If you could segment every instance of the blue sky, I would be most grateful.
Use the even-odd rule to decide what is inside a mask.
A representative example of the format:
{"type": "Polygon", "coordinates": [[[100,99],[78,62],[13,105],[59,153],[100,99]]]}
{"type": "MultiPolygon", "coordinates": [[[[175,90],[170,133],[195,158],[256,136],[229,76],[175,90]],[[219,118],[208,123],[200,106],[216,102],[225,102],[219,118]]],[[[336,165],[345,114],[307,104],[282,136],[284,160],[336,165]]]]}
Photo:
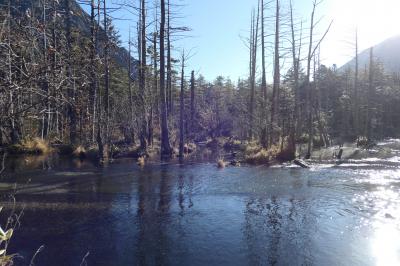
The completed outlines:
{"type": "MultiPolygon", "coordinates": [[[[187,51],[191,50],[193,55],[188,63],[188,71],[193,70],[205,76],[207,80],[213,80],[216,76],[221,75],[229,77],[235,82],[239,77],[246,78],[248,74],[248,51],[241,38],[246,38],[248,34],[251,12],[252,8],[257,6],[257,0],[171,0],[172,3],[185,4],[181,11],[182,17],[176,21],[176,25],[189,27],[193,30],[188,34],[190,37],[175,42],[175,58],[179,57],[180,52],[183,48],[187,51]]],[[[400,17],[396,14],[400,7],[400,0],[325,0],[318,9],[316,15],[317,19],[322,18],[322,22],[318,26],[317,33],[323,33],[330,21],[334,20],[331,31],[321,47],[321,56],[322,62],[329,66],[333,64],[342,65],[352,57],[354,48],[351,44],[356,26],[359,31],[360,50],[365,49],[399,33],[400,17]]],[[[127,45],[129,26],[132,25],[133,32],[136,24],[136,17],[125,10],[120,10],[112,15],[123,18],[123,20],[115,20],[115,25],[119,30],[123,43],[127,45]]],[[[293,0],[296,16],[304,21],[307,28],[313,0],[293,0]]],[[[275,29],[272,21],[266,23],[266,30],[267,34],[275,29]]],[[[272,54],[269,50],[267,54],[267,65],[272,66],[272,54]]],[[[282,1],[282,12],[288,12],[288,1],[282,1]]],[[[286,66],[290,65],[290,59],[283,60],[286,66]]],[[[148,7],[153,6],[153,0],[148,0],[148,7]]],[[[266,11],[267,15],[274,12],[272,4],[271,10],[266,11]]],[[[124,0],[107,0],[110,5],[114,2],[124,0]]],[[[132,38],[136,39],[135,31],[132,38]]],[[[272,72],[270,66],[268,72],[272,72]]],[[[151,25],[149,31],[153,30],[151,25]]]]}

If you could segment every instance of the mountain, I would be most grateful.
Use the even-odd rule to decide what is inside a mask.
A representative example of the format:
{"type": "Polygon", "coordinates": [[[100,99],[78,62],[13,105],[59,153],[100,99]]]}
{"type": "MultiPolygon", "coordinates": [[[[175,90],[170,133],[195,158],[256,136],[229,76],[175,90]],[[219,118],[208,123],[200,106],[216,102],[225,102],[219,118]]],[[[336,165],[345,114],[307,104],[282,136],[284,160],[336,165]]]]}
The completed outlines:
{"type": "MultiPolygon", "coordinates": [[[[83,34],[88,37],[90,37],[90,15],[85,12],[76,0],[70,0],[70,6],[72,17],[72,21],[73,27],[76,27],[83,34]]],[[[42,9],[41,0],[11,0],[11,8],[12,12],[17,12],[20,14],[26,14],[33,7],[38,18],[41,19],[42,9]]],[[[112,58],[119,66],[128,70],[128,64],[129,54],[127,50],[123,47],[118,47],[111,55],[112,58]]],[[[137,75],[137,70],[138,61],[132,57],[131,58],[132,65],[131,67],[132,71],[131,75],[134,80],[137,75]]],[[[61,14],[64,9],[63,5],[64,1],[59,0],[57,8],[61,14]]],[[[6,8],[7,6],[8,0],[0,0],[0,8],[6,8]]],[[[50,9],[50,2],[49,4],[48,4],[50,9]]]]}
{"type": "MultiPolygon", "coordinates": [[[[387,73],[400,73],[400,35],[388,39],[379,44],[374,47],[374,59],[381,63],[387,73]]],[[[369,57],[370,49],[367,49],[359,54],[359,65],[360,69],[369,64],[369,57]]],[[[344,70],[350,68],[354,69],[355,63],[355,58],[350,61],[341,67],[340,69],[344,70]]]]}

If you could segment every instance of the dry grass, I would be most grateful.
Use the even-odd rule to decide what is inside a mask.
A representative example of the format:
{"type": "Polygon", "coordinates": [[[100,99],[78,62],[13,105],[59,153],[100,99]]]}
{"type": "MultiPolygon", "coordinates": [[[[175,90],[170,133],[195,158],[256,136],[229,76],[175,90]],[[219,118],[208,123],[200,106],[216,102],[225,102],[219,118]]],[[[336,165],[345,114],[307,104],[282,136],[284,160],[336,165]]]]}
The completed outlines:
{"type": "Polygon", "coordinates": [[[217,162],[217,167],[221,169],[226,167],[226,164],[224,160],[223,159],[219,159],[217,162]]]}
{"type": "Polygon", "coordinates": [[[189,154],[195,151],[197,147],[195,143],[187,143],[189,144],[185,144],[184,147],[184,153],[185,153],[189,154]]]}
{"type": "Polygon", "coordinates": [[[72,154],[74,155],[72,156],[83,158],[81,157],[85,157],[87,152],[85,148],[85,147],[82,146],[82,145],[78,145],[80,146],[77,146],[74,150],[72,154]]]}
{"type": "Polygon", "coordinates": [[[286,161],[293,160],[293,152],[286,143],[281,151],[280,145],[272,145],[269,149],[265,149],[260,146],[256,144],[252,143],[246,147],[245,154],[245,159],[246,163],[259,165],[262,164],[267,164],[274,160],[286,161]]]}
{"type": "Polygon", "coordinates": [[[21,154],[47,154],[53,151],[48,142],[42,139],[38,138],[35,138],[31,139],[26,139],[22,141],[21,142],[21,143],[10,146],[9,149],[10,153],[21,154]]]}
{"type": "Polygon", "coordinates": [[[145,165],[145,157],[143,156],[141,157],[139,157],[137,161],[137,163],[140,167],[144,167],[145,165]]]}
{"type": "Polygon", "coordinates": [[[246,149],[247,145],[244,143],[241,142],[243,141],[233,139],[229,139],[223,144],[224,149],[229,150],[239,150],[244,151],[246,149]]]}

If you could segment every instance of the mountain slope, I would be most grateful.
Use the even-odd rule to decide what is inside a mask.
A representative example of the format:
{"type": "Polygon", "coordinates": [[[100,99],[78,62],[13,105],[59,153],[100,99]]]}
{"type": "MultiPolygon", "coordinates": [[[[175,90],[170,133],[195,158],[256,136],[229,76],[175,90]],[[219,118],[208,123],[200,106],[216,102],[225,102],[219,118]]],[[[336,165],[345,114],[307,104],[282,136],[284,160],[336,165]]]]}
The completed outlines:
{"type": "MultiPolygon", "coordinates": [[[[387,73],[400,73],[400,35],[388,39],[379,44],[374,47],[374,58],[383,65],[384,68],[387,73]]],[[[359,64],[360,68],[362,68],[369,65],[369,54],[370,50],[368,49],[359,54],[359,64]]],[[[350,68],[354,69],[355,63],[355,58],[350,61],[341,67],[340,69],[344,70],[350,68]]]]}
{"type": "MultiPolygon", "coordinates": [[[[72,21],[73,27],[78,28],[81,33],[90,38],[90,17],[75,0],[71,0],[70,4],[71,4],[72,21]]],[[[42,9],[41,0],[11,0],[11,12],[17,12],[20,14],[26,14],[33,6],[35,10],[35,13],[39,20],[41,20],[42,9]]],[[[112,58],[119,66],[128,70],[128,64],[129,54],[127,50],[123,47],[118,47],[111,55],[112,58]]],[[[132,71],[131,75],[134,79],[137,76],[136,73],[137,60],[131,57],[132,67],[131,66],[132,71]]],[[[64,8],[63,3],[65,1],[58,1],[57,8],[61,14],[64,8]]],[[[7,8],[8,0],[0,0],[0,8],[7,8]]],[[[49,9],[51,4],[48,4],[49,9]]]]}

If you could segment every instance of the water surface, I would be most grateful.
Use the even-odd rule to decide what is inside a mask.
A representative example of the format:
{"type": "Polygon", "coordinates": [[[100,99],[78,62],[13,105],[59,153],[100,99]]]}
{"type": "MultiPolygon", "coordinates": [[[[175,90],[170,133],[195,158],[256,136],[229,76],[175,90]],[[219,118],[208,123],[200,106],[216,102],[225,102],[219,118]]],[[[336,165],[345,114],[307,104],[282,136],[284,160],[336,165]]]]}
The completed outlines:
{"type": "MultiPolygon", "coordinates": [[[[20,228],[16,232],[10,248],[24,258],[16,260],[17,265],[27,265],[34,253],[42,245],[46,246],[36,258],[36,265],[79,265],[88,251],[87,265],[400,265],[400,166],[393,162],[387,164],[369,160],[350,162],[341,165],[317,164],[310,170],[290,167],[257,167],[253,166],[231,167],[219,170],[214,163],[195,163],[182,166],[178,164],[151,164],[141,169],[132,160],[119,161],[105,168],[99,168],[88,162],[60,160],[56,162],[50,161],[30,167],[14,166],[0,181],[3,192],[13,184],[18,183],[17,207],[25,206],[20,228]]],[[[8,206],[4,195],[2,204],[8,206]]]]}

